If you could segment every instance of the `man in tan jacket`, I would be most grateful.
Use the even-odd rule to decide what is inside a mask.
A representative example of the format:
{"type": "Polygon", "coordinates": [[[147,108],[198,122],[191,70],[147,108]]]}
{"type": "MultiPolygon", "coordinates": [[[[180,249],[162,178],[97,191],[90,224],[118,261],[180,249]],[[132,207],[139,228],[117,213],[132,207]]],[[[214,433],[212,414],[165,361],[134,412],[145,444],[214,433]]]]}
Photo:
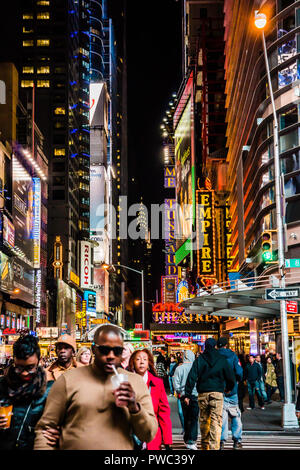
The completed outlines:
{"type": "Polygon", "coordinates": [[[60,427],[61,431],[58,448],[64,450],[132,450],[134,446],[132,437],[134,433],[142,442],[149,442],[155,437],[158,427],[157,421],[154,413],[151,397],[147,387],[139,375],[125,371],[120,367],[123,349],[123,338],[119,328],[115,326],[105,325],[96,331],[92,348],[95,358],[94,363],[87,366],[71,370],[61,375],[51,388],[42,417],[36,427],[35,450],[49,450],[53,449],[42,432],[48,427],[60,427]],[[121,383],[117,389],[113,391],[111,379],[114,365],[120,373],[125,373],[128,377],[128,382],[121,383]]]}
{"type": "Polygon", "coordinates": [[[79,364],[75,360],[76,347],[76,343],[75,339],[71,336],[67,334],[62,334],[58,339],[55,344],[57,359],[53,364],[46,368],[47,380],[48,382],[57,380],[60,376],[68,370],[75,368],[77,368],[79,364]]]}

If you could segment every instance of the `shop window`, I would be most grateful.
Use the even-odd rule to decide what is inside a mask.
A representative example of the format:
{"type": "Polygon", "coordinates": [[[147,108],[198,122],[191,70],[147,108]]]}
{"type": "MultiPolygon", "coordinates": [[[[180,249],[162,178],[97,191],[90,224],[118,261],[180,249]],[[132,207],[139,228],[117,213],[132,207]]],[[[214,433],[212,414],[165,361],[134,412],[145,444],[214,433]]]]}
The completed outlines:
{"type": "Polygon", "coordinates": [[[37,80],[37,87],[42,87],[49,88],[50,86],[50,81],[48,80],[37,80]]]}
{"type": "Polygon", "coordinates": [[[294,130],[281,136],[280,135],[279,141],[280,139],[279,145],[280,143],[280,152],[284,152],[299,145],[298,130],[298,128],[294,130]]]}
{"type": "Polygon", "coordinates": [[[32,66],[24,66],[22,70],[23,73],[25,74],[30,73],[34,73],[34,67],[32,66]]]}
{"type": "Polygon", "coordinates": [[[33,19],[33,13],[24,13],[22,17],[23,17],[23,20],[29,20],[33,19]]]}
{"type": "Polygon", "coordinates": [[[285,174],[291,173],[295,171],[300,170],[300,151],[297,152],[291,154],[287,156],[287,157],[280,160],[280,165],[281,171],[285,174]]]}
{"type": "Polygon", "coordinates": [[[54,151],[54,156],[65,156],[65,149],[63,148],[55,148],[54,151]]]}
{"type": "Polygon", "coordinates": [[[38,67],[37,68],[37,73],[40,74],[49,74],[50,72],[50,66],[40,66],[38,67]]]}
{"type": "Polygon", "coordinates": [[[37,13],[37,19],[40,20],[46,20],[50,19],[50,13],[48,12],[41,12],[37,13]]]}
{"type": "Polygon", "coordinates": [[[56,109],[55,107],[54,114],[59,115],[65,115],[66,111],[65,113],[65,108],[63,107],[57,107],[56,109]]]}
{"type": "Polygon", "coordinates": [[[32,80],[22,80],[21,83],[21,87],[24,88],[29,87],[33,87],[34,85],[34,81],[32,80]]]}
{"type": "Polygon", "coordinates": [[[293,107],[287,110],[279,115],[279,122],[280,130],[285,129],[285,128],[297,123],[298,121],[298,110],[297,106],[293,106],[293,107]]]}
{"type": "Polygon", "coordinates": [[[32,40],[23,40],[23,47],[33,47],[34,45],[34,41],[32,40]]]}
{"type": "Polygon", "coordinates": [[[37,46],[42,47],[46,47],[50,46],[50,39],[38,39],[37,42],[37,46]]]}

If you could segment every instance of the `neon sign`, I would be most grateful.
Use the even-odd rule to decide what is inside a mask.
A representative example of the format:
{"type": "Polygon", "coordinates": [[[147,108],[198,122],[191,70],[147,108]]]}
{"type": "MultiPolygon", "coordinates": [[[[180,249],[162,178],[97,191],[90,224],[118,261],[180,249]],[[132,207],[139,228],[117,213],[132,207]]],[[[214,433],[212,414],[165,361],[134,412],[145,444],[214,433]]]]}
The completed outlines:
{"type": "Polygon", "coordinates": [[[176,244],[175,235],[175,210],[174,208],[176,201],[175,199],[165,199],[165,247],[167,252],[165,257],[166,275],[178,275],[178,270],[175,259],[176,244]]]}
{"type": "Polygon", "coordinates": [[[196,190],[197,206],[197,273],[201,283],[205,286],[211,285],[217,283],[216,274],[216,251],[215,228],[215,209],[214,190],[196,190]],[[200,249],[200,240],[203,236],[203,243],[200,249]]]}
{"type": "Polygon", "coordinates": [[[172,324],[191,323],[199,323],[203,322],[212,323],[219,323],[221,319],[217,316],[204,314],[185,312],[184,308],[180,307],[179,304],[173,303],[167,303],[165,304],[159,303],[154,305],[152,310],[153,314],[152,318],[155,323],[168,323],[172,324]]]}
{"type": "Polygon", "coordinates": [[[33,240],[34,262],[34,267],[39,269],[40,265],[40,240],[41,218],[41,185],[40,178],[33,178],[33,224],[32,236],[33,240]]]}

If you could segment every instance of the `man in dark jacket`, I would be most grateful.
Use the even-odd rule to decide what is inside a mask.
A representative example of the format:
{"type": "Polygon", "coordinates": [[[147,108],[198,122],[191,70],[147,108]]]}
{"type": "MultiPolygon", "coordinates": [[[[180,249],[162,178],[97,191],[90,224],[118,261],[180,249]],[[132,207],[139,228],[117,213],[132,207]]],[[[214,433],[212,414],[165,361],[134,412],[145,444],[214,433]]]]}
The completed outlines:
{"type": "Polygon", "coordinates": [[[236,383],[235,376],[232,368],[227,361],[215,348],[217,344],[215,338],[208,338],[205,343],[205,352],[195,360],[188,376],[185,388],[185,401],[187,405],[191,397],[193,389],[196,383],[198,395],[200,414],[201,450],[219,450],[222,427],[223,397],[224,391],[229,392],[233,389],[236,383]]]}
{"type": "Polygon", "coordinates": [[[250,355],[248,364],[246,365],[245,372],[245,379],[247,382],[248,387],[249,403],[249,407],[246,409],[250,410],[255,408],[255,403],[254,396],[256,391],[257,394],[259,405],[264,410],[264,401],[260,391],[259,384],[261,377],[261,371],[260,366],[256,363],[253,355],[250,355]]]}
{"type": "MultiPolygon", "coordinates": [[[[8,421],[6,416],[0,413],[0,450],[32,450],[35,436],[34,429],[36,424],[42,415],[48,393],[54,381],[47,383],[46,373],[43,368],[39,366],[40,354],[40,350],[37,339],[31,335],[27,335],[18,339],[14,344],[13,349],[14,362],[5,371],[5,375],[0,378],[0,406],[13,406],[10,426],[7,428],[8,421]]],[[[52,446],[56,441],[55,436],[59,437],[59,431],[51,428],[52,438],[46,430],[44,435],[52,446]]]]}
{"type": "Polygon", "coordinates": [[[234,371],[236,382],[234,387],[229,393],[224,395],[221,441],[220,449],[222,450],[228,437],[228,418],[231,417],[231,428],[233,443],[233,449],[242,449],[242,429],[241,412],[238,403],[238,385],[237,381],[242,381],[243,377],[243,370],[240,364],[237,356],[231,349],[227,349],[228,341],[226,337],[220,337],[217,344],[219,351],[226,359],[234,371]]]}
{"type": "Polygon", "coordinates": [[[282,402],[284,402],[284,386],[283,367],[283,361],[282,357],[280,353],[277,353],[276,356],[275,369],[277,384],[279,390],[281,403],[282,402]]]}

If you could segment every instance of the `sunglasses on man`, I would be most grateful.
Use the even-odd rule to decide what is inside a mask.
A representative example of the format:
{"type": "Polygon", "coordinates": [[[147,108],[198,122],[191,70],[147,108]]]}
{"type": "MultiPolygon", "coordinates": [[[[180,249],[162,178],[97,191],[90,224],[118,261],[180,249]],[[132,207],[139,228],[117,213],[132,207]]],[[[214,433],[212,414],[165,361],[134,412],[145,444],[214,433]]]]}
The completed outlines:
{"type": "Polygon", "coordinates": [[[36,365],[20,366],[15,365],[17,364],[13,364],[14,370],[16,374],[21,374],[25,371],[29,373],[30,374],[34,374],[36,371],[38,367],[38,364],[36,365]]]}
{"type": "Polygon", "coordinates": [[[107,356],[112,350],[115,356],[121,356],[123,352],[124,348],[122,347],[117,346],[115,347],[111,347],[103,345],[97,345],[94,343],[93,342],[93,346],[98,349],[99,353],[102,355],[107,356]]]}

